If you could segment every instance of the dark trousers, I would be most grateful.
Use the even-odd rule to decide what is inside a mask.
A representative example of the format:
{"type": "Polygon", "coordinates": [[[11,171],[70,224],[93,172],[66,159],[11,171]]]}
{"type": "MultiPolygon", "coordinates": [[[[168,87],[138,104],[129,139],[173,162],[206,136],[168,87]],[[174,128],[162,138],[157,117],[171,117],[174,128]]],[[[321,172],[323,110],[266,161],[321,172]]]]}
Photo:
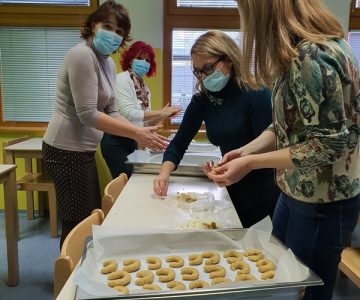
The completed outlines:
{"type": "Polygon", "coordinates": [[[310,300],[330,300],[334,289],[338,267],[341,257],[341,253],[344,248],[349,245],[351,239],[351,235],[356,225],[360,207],[360,195],[350,199],[346,200],[329,203],[317,204],[301,202],[281,193],[277,203],[273,219],[273,234],[295,253],[295,255],[301,260],[325,282],[323,286],[306,288],[305,294],[303,299],[310,300]]]}
{"type": "Polygon", "coordinates": [[[97,208],[101,208],[101,197],[96,164],[95,159],[95,152],[79,152],[63,150],[50,146],[44,142],[42,147],[43,159],[49,174],[54,183],[58,207],[58,213],[62,223],[62,231],[61,242],[75,225],[91,214],[92,210],[97,208]]]}
{"type": "Polygon", "coordinates": [[[227,188],[228,192],[242,224],[243,228],[248,228],[269,215],[272,218],[280,191],[275,183],[273,172],[264,173],[255,180],[249,180],[245,178],[242,180],[228,187],[227,188]]]}
{"type": "Polygon", "coordinates": [[[107,134],[105,133],[100,143],[102,155],[111,173],[113,178],[117,177],[122,173],[126,173],[129,179],[133,171],[133,165],[124,163],[128,160],[126,157],[137,149],[137,145],[136,141],[128,138],[107,134]]]}

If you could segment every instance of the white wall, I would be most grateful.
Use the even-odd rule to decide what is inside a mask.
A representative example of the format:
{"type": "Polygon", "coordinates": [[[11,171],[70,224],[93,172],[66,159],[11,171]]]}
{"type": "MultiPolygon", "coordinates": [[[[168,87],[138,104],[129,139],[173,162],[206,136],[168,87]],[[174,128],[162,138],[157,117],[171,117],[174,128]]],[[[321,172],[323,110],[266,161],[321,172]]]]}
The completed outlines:
{"type": "MultiPolygon", "coordinates": [[[[116,0],[116,2],[120,3],[128,10],[131,21],[132,26],[131,31],[131,35],[134,40],[141,40],[150,44],[154,47],[162,49],[163,33],[163,0],[116,0]]],[[[100,4],[104,3],[107,0],[100,0],[100,4]]]]}
{"type": "Polygon", "coordinates": [[[350,8],[350,4],[351,0],[324,0],[324,3],[329,7],[327,8],[331,9],[336,16],[338,20],[342,25],[344,30],[347,34],[348,31],[349,21],[350,8]]]}

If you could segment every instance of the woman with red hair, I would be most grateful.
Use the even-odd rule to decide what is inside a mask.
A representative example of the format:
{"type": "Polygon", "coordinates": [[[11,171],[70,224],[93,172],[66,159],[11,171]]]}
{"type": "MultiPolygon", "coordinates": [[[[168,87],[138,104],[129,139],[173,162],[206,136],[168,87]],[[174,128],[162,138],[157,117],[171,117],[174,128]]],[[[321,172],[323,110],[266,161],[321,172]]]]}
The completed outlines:
{"type": "MultiPolygon", "coordinates": [[[[122,53],[120,64],[124,72],[117,74],[116,83],[116,96],[119,113],[135,125],[139,127],[156,124],[169,117],[174,117],[180,112],[181,108],[175,107],[170,107],[168,103],[160,110],[151,111],[150,97],[151,93],[144,80],[144,76],[151,77],[156,75],[156,64],[155,53],[153,47],[141,41],[136,41],[127,50],[122,53]]],[[[116,136],[109,134],[104,134],[101,144],[101,148],[102,154],[113,177],[117,177],[120,173],[126,173],[129,177],[132,172],[132,166],[125,163],[127,156],[137,149],[137,144],[135,140],[128,138],[116,136]]]]}

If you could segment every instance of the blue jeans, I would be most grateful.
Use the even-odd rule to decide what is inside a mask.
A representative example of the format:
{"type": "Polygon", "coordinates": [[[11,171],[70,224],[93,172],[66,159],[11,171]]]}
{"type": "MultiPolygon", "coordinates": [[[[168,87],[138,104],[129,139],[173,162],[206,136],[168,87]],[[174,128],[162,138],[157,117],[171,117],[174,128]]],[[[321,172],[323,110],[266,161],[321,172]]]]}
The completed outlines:
{"type": "Polygon", "coordinates": [[[335,283],[342,250],[350,244],[351,236],[356,224],[360,208],[360,195],[350,199],[330,203],[316,204],[301,202],[281,193],[276,206],[273,219],[273,234],[288,247],[292,250],[297,257],[301,260],[324,281],[324,286],[310,287],[306,288],[305,294],[303,299],[310,300],[327,300],[331,299],[335,283]]]}

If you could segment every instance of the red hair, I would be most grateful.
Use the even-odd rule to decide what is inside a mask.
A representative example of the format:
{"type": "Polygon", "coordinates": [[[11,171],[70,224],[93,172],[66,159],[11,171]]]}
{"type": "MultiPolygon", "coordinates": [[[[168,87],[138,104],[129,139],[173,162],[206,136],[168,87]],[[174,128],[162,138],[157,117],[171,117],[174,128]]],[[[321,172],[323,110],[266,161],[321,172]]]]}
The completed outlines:
{"type": "Polygon", "coordinates": [[[126,50],[122,53],[120,61],[121,66],[123,70],[124,71],[129,70],[127,69],[131,68],[131,63],[134,58],[138,57],[139,54],[148,54],[149,56],[150,62],[150,68],[147,74],[146,73],[147,77],[151,77],[155,75],[156,73],[156,66],[155,53],[153,47],[141,41],[136,41],[126,50]]]}

